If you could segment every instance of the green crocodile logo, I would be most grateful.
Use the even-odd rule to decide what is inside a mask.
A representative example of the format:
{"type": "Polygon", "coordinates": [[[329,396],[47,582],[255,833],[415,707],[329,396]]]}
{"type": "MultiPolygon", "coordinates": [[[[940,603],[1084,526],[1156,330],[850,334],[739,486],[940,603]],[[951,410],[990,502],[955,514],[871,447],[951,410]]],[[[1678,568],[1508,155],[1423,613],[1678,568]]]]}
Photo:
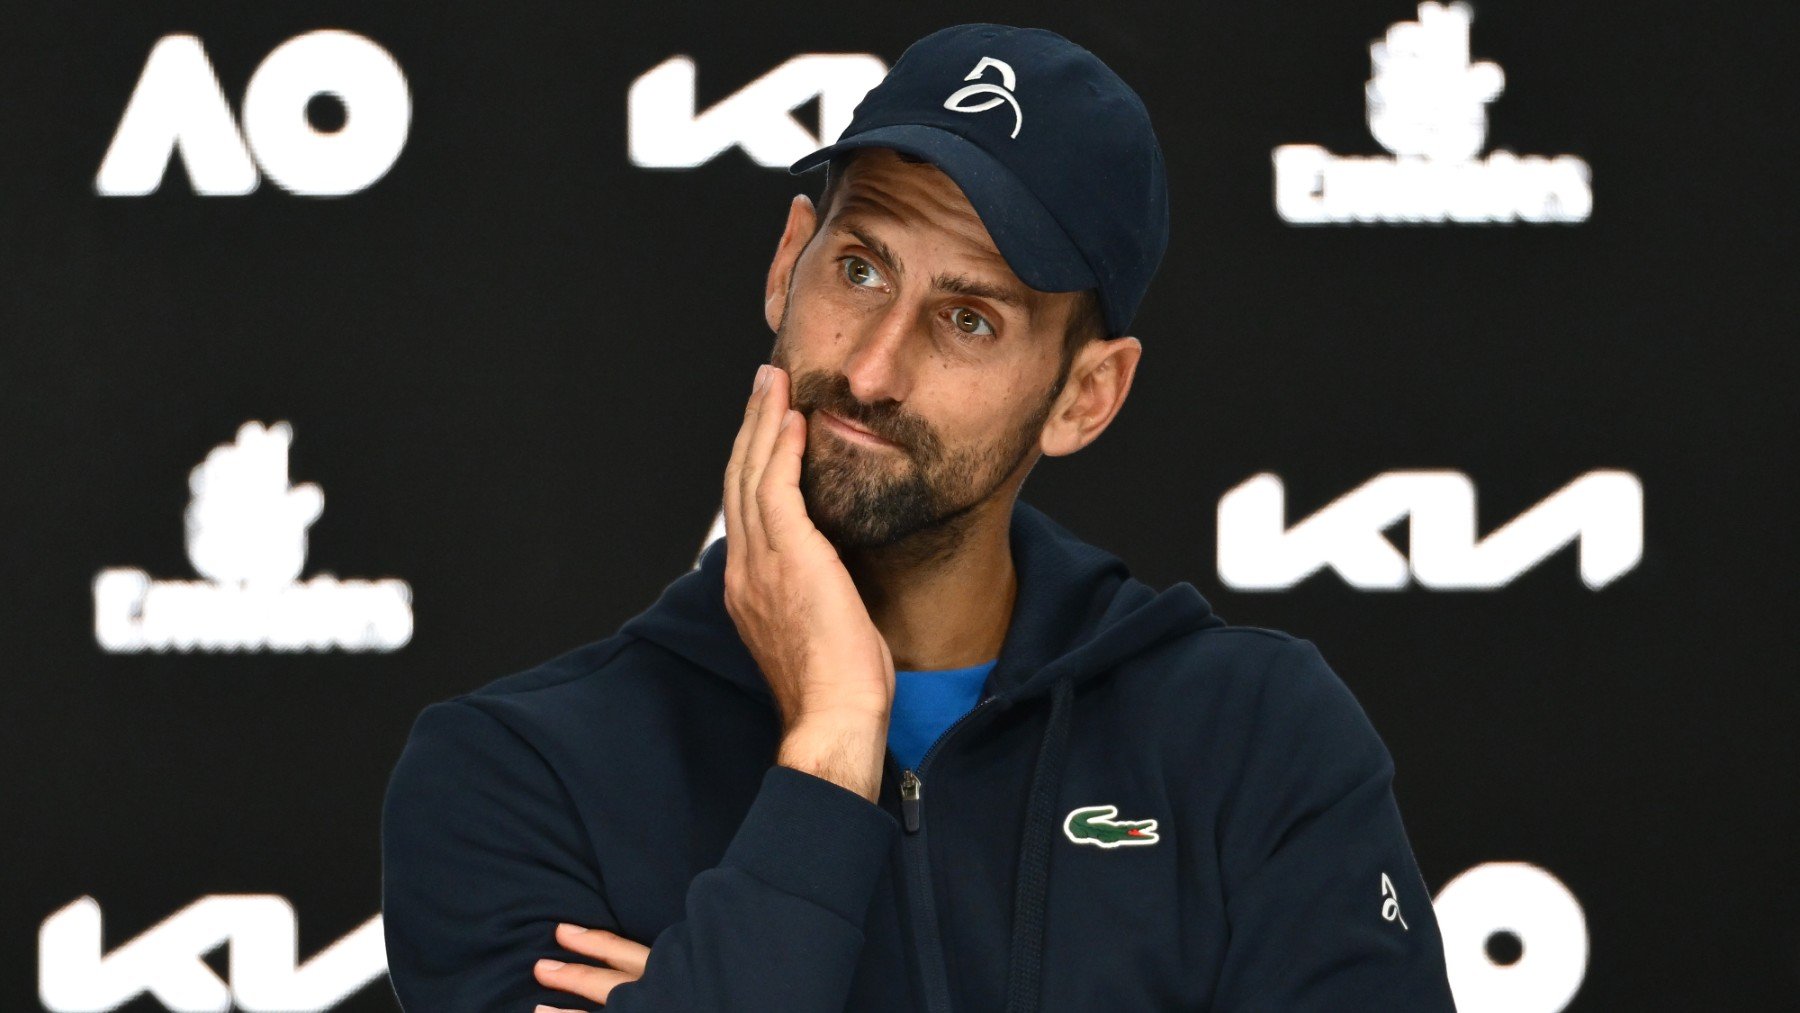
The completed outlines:
{"type": "Polygon", "coordinates": [[[1066,836],[1075,844],[1089,844],[1108,849],[1122,846],[1155,844],[1160,838],[1156,831],[1158,823],[1156,819],[1134,820],[1115,820],[1119,809],[1112,805],[1097,805],[1076,808],[1068,814],[1063,827],[1066,836]]]}

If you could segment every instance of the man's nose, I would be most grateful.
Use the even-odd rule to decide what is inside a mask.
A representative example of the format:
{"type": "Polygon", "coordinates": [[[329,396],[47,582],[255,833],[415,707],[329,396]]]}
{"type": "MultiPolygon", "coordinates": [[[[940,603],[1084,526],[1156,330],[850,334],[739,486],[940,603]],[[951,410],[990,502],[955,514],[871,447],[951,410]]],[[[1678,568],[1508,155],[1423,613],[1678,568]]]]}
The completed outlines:
{"type": "Polygon", "coordinates": [[[849,351],[842,368],[853,394],[865,404],[883,400],[906,401],[914,372],[914,360],[921,351],[920,329],[923,324],[920,309],[897,300],[870,318],[849,351]]]}

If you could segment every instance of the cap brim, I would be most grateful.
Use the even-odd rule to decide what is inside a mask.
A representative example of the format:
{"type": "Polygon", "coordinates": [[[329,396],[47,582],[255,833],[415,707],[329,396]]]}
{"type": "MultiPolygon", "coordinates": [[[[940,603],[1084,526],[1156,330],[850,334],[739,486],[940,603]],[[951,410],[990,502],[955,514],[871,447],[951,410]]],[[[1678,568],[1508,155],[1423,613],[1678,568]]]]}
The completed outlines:
{"type": "Polygon", "coordinates": [[[1031,288],[1046,292],[1079,291],[1099,286],[1095,273],[1059,223],[1013,173],[977,145],[950,131],[926,125],[891,125],[869,129],[819,149],[794,163],[788,171],[796,175],[820,166],[839,153],[857,148],[884,147],[928,160],[953,180],[969,201],[1012,271],[1031,288]]]}

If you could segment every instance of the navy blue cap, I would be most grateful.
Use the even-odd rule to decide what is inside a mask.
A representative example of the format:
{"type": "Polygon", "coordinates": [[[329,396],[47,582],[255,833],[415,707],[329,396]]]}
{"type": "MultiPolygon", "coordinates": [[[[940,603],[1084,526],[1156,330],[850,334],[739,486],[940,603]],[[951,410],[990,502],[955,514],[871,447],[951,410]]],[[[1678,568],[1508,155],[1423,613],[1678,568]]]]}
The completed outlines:
{"type": "Polygon", "coordinates": [[[1095,55],[1052,31],[973,23],[940,30],[909,46],[882,81],[862,98],[841,138],[792,164],[790,173],[806,172],[853,148],[885,147],[930,161],[962,189],[1014,274],[1041,292],[1097,289],[1110,336],[1125,335],[1168,243],[1167,183],[1161,151],[1140,97],[1095,55]]]}

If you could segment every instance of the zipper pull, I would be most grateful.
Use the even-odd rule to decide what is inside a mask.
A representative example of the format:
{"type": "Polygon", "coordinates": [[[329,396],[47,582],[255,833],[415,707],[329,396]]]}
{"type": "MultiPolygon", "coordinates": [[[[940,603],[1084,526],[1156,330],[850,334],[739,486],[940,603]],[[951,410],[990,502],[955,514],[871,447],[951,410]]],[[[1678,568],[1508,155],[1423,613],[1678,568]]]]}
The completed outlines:
{"type": "Polygon", "coordinates": [[[906,832],[913,833],[918,831],[920,824],[921,792],[922,782],[911,769],[903,769],[899,788],[904,828],[906,832]]]}

